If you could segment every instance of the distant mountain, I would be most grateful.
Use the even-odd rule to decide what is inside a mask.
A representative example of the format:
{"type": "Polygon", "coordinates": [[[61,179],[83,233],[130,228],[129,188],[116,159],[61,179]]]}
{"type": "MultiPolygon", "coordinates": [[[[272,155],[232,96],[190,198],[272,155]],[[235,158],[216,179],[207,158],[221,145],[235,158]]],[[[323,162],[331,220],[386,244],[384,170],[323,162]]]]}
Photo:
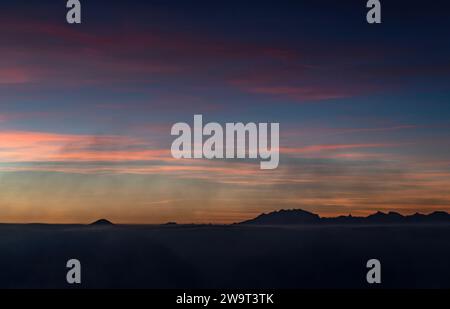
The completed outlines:
{"type": "Polygon", "coordinates": [[[282,210],[276,211],[266,214],[264,213],[253,219],[252,219],[238,223],[239,224],[254,225],[288,225],[321,224],[391,224],[414,223],[450,223],[450,214],[442,211],[438,211],[427,215],[417,213],[409,216],[404,216],[396,212],[391,212],[385,213],[379,211],[366,217],[341,216],[337,217],[324,217],[322,218],[316,214],[299,209],[292,209],[290,210],[282,210]]]}
{"type": "Polygon", "coordinates": [[[168,226],[177,225],[177,223],[172,221],[170,222],[166,222],[168,223],[162,224],[168,226]]]}
{"type": "Polygon", "coordinates": [[[405,217],[400,214],[396,212],[392,212],[384,213],[379,211],[374,214],[372,214],[365,218],[366,221],[374,223],[394,223],[398,222],[406,220],[405,219],[405,217]]]}
{"type": "Polygon", "coordinates": [[[286,210],[282,209],[282,210],[277,211],[266,214],[264,213],[253,219],[246,221],[240,223],[243,224],[261,224],[265,225],[294,224],[311,224],[320,222],[320,217],[317,215],[310,212],[299,209],[293,210],[286,210]]]}
{"type": "Polygon", "coordinates": [[[114,225],[113,223],[108,220],[104,219],[99,219],[101,220],[98,220],[90,224],[90,225],[95,226],[109,226],[114,225]]]}

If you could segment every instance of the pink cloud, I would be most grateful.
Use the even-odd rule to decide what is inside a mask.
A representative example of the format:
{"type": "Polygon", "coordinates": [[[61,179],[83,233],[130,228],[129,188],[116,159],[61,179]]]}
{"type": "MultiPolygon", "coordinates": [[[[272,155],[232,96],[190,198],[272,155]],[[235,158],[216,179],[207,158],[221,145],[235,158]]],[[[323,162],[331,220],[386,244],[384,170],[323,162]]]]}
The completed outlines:
{"type": "Polygon", "coordinates": [[[28,70],[17,67],[15,68],[0,68],[0,85],[3,84],[21,84],[29,82],[32,78],[29,73],[28,70]]]}
{"type": "Polygon", "coordinates": [[[385,143],[365,143],[361,144],[335,144],[315,145],[300,147],[294,147],[290,148],[288,147],[284,147],[280,148],[280,152],[286,154],[296,154],[315,153],[335,151],[344,150],[348,150],[362,148],[379,148],[394,147],[399,146],[399,144],[385,143]]]}
{"type": "Polygon", "coordinates": [[[106,135],[99,136],[93,135],[80,135],[62,134],[39,132],[17,131],[7,131],[5,132],[0,132],[0,139],[2,143],[0,150],[0,162],[46,161],[123,161],[146,160],[162,160],[169,157],[169,150],[151,149],[149,144],[136,138],[124,136],[106,135]]]}
{"type": "Polygon", "coordinates": [[[336,99],[348,97],[352,96],[354,93],[342,90],[327,89],[327,87],[313,87],[309,86],[305,87],[297,86],[257,86],[245,88],[245,90],[252,93],[261,94],[265,94],[277,96],[283,96],[295,100],[314,100],[312,101],[323,100],[336,99]]]}

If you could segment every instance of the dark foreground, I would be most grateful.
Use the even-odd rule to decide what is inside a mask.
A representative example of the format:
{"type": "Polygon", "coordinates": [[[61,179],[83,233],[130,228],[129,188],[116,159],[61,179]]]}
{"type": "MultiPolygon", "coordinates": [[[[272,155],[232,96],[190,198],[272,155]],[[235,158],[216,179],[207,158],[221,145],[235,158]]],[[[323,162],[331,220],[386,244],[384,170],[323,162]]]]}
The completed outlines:
{"type": "Polygon", "coordinates": [[[0,288],[45,288],[72,287],[66,283],[66,262],[73,258],[80,260],[82,265],[82,287],[89,288],[311,288],[359,288],[370,287],[366,282],[366,262],[374,257],[382,263],[382,288],[450,288],[450,224],[432,225],[330,226],[299,226],[281,227],[247,226],[114,226],[36,225],[0,225],[0,288]]]}

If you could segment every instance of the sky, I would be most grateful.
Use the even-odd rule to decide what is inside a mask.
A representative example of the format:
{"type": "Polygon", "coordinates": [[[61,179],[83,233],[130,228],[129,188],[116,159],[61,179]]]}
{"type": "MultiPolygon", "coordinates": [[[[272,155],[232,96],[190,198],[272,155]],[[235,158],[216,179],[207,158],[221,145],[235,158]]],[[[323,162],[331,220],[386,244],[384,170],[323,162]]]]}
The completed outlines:
{"type": "Polygon", "coordinates": [[[0,222],[87,223],[103,217],[118,223],[230,223],[249,219],[261,213],[281,209],[301,208],[324,216],[347,215],[365,215],[378,211],[397,211],[404,214],[450,209],[450,20],[446,2],[382,1],[382,24],[367,24],[365,1],[132,1],[82,0],[82,24],[67,24],[65,1],[0,1],[0,214],[0,222]],[[276,170],[261,170],[255,160],[174,159],[170,154],[172,125],[177,122],[193,123],[193,114],[202,114],[205,122],[263,122],[280,124],[280,164],[276,170]]]}

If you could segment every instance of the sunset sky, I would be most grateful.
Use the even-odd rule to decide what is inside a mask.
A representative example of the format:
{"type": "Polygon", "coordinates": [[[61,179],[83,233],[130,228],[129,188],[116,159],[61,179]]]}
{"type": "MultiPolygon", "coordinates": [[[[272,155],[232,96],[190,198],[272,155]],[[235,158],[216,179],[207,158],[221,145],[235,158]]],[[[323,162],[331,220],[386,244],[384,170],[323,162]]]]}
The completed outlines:
{"type": "Polygon", "coordinates": [[[163,223],[169,221],[184,223],[228,223],[248,219],[260,213],[285,208],[301,208],[326,216],[346,214],[363,215],[377,211],[398,211],[405,214],[450,209],[450,17],[440,2],[412,4],[408,1],[382,1],[382,25],[367,25],[365,1],[274,1],[270,2],[216,1],[82,1],[82,25],[67,25],[65,1],[19,1],[1,1],[0,11],[0,222],[27,222],[86,223],[103,217],[119,223],[163,223]],[[172,124],[180,121],[192,124],[194,114],[202,114],[205,122],[280,122],[280,164],[276,170],[261,170],[256,160],[175,160],[170,153],[172,124]]]}

